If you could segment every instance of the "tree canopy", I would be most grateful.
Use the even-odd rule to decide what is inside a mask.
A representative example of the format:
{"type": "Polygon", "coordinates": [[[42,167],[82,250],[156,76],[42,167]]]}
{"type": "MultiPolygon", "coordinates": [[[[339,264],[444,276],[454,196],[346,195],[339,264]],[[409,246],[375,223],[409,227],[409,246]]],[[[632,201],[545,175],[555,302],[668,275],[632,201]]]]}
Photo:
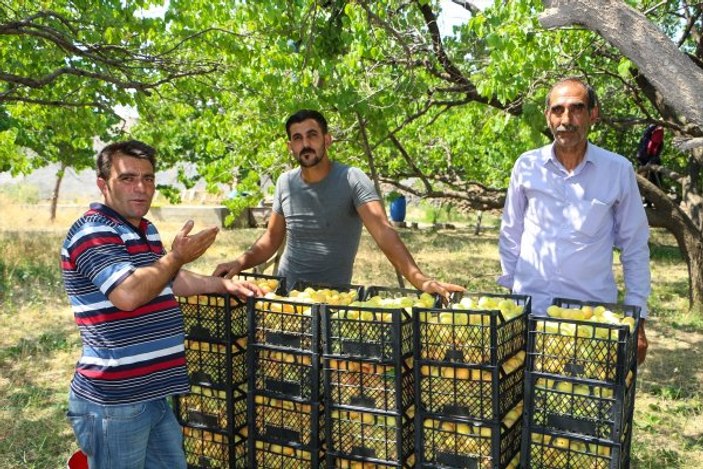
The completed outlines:
{"type": "MultiPolygon", "coordinates": [[[[192,164],[213,191],[224,184],[252,194],[249,203],[262,196],[261,176],[274,179],[292,163],[285,150],[284,121],[289,114],[302,107],[318,108],[327,115],[336,141],[332,157],[372,172],[378,180],[422,197],[449,200],[471,209],[501,209],[511,165],[519,153],[550,141],[542,112],[545,95],[553,81],[566,75],[584,76],[601,96],[602,120],[590,135],[594,142],[633,159],[641,131],[652,122],[661,125],[680,142],[688,141],[690,152],[668,144],[663,167],[645,169],[664,174],[664,188],[650,187],[644,177],[639,183],[644,194],[660,201],[648,213],[651,223],[676,233],[693,272],[703,266],[703,254],[692,253],[703,227],[703,157],[694,144],[701,136],[701,65],[703,61],[703,8],[697,3],[642,0],[497,1],[482,11],[467,1],[452,1],[469,12],[469,20],[443,36],[436,22],[442,8],[437,0],[353,0],[185,1],[113,0],[101,2],[1,0],[0,5],[0,47],[4,62],[0,85],[0,170],[24,171],[53,160],[80,168],[88,158],[78,148],[89,143],[89,134],[109,137],[122,131],[114,111],[116,105],[134,106],[141,118],[129,132],[157,146],[163,167],[192,164]],[[164,15],[147,14],[153,6],[165,6],[164,15]]],[[[703,281],[691,289],[703,303],[703,281]]],[[[181,182],[191,186],[195,179],[183,170],[181,182]]]]}

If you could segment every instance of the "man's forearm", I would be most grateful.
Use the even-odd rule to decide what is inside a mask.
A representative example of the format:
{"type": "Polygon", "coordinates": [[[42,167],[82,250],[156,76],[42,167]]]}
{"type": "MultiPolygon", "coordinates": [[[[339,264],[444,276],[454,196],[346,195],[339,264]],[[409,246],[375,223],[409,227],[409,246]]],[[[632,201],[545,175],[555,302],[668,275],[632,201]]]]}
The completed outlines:
{"type": "Polygon", "coordinates": [[[395,230],[389,229],[378,241],[379,246],[394,267],[417,289],[422,289],[422,284],[429,279],[420,269],[395,230]]]}
{"type": "Polygon", "coordinates": [[[172,252],[162,257],[152,265],[138,268],[109,294],[109,300],[118,308],[125,311],[131,311],[147,303],[157,297],[177,274],[183,264],[183,262],[172,252]]]}
{"type": "Polygon", "coordinates": [[[259,265],[267,261],[272,257],[275,250],[266,248],[255,244],[252,246],[234,261],[240,266],[240,271],[248,269],[259,265]]]}
{"type": "Polygon", "coordinates": [[[223,283],[221,278],[201,275],[181,268],[174,280],[173,287],[174,294],[181,296],[189,296],[199,294],[218,293],[222,294],[226,293],[223,283]]]}

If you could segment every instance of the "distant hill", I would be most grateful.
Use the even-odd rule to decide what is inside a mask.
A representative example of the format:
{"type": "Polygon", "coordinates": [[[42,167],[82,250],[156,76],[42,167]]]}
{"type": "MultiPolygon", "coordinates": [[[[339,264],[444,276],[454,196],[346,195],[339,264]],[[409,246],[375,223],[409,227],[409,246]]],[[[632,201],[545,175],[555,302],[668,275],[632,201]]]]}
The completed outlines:
{"type": "MultiPolygon", "coordinates": [[[[78,173],[72,168],[68,168],[62,181],[59,198],[59,203],[70,203],[74,201],[99,200],[101,196],[96,184],[96,173],[94,169],[85,170],[78,173]]],[[[40,200],[49,200],[55,184],[58,163],[34,171],[31,175],[13,177],[8,173],[0,173],[0,187],[11,184],[25,184],[38,188],[40,200]]],[[[157,173],[157,184],[169,184],[184,188],[181,184],[176,183],[177,169],[170,169],[157,173]]],[[[204,183],[195,186],[195,192],[182,197],[194,199],[196,194],[204,189],[204,183]]]]}

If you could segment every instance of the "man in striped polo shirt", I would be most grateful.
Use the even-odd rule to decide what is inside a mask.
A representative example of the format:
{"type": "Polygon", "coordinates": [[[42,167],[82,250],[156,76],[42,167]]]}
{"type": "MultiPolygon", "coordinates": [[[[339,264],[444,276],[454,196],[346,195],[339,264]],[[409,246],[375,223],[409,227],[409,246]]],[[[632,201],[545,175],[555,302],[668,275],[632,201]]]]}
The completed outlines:
{"type": "Polygon", "coordinates": [[[183,318],[174,295],[187,296],[200,293],[232,293],[242,298],[263,294],[255,284],[193,273],[181,267],[200,257],[215,240],[218,230],[215,226],[190,235],[194,222],[188,221],[174,239],[170,251],[166,252],[155,227],[145,217],[155,192],[156,150],[142,142],[127,141],[108,145],[99,153],[97,163],[97,184],[104,198],[104,204],[95,203],[70,229],[61,250],[61,264],[65,287],[84,346],[70,387],[68,416],[81,449],[88,456],[90,468],[186,468],[181,431],[166,398],[175,394],[188,393],[189,386],[185,363],[183,318]]]}

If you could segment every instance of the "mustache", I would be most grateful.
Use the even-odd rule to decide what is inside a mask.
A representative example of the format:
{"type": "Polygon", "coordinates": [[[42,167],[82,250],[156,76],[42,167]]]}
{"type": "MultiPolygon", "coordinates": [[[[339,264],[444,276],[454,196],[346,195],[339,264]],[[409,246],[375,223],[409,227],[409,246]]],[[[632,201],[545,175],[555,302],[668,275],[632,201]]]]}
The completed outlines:
{"type": "Polygon", "coordinates": [[[300,152],[299,154],[302,155],[306,153],[315,153],[315,150],[312,148],[308,147],[304,147],[300,152]]]}
{"type": "Polygon", "coordinates": [[[565,132],[563,131],[572,132],[577,131],[579,126],[562,124],[554,130],[557,132],[565,132]]]}

